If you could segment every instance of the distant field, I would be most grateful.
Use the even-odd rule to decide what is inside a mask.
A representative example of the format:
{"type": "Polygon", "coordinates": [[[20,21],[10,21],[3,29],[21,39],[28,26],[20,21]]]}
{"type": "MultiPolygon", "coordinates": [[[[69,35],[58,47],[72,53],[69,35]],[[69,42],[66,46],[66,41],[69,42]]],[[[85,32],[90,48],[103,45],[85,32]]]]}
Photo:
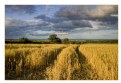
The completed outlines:
{"type": "Polygon", "coordinates": [[[21,79],[22,80],[118,80],[118,44],[73,44],[6,44],[5,47],[5,79],[8,80],[17,80],[21,79]]]}

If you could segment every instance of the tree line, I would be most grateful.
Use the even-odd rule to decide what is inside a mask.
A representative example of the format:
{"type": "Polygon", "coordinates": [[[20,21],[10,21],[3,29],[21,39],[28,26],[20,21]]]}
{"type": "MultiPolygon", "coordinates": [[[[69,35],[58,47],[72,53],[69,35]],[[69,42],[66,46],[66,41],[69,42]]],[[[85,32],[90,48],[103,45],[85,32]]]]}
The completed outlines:
{"type": "Polygon", "coordinates": [[[36,44],[80,44],[93,43],[118,43],[118,40],[82,40],[84,41],[80,40],[69,40],[68,38],[60,39],[56,34],[53,34],[49,35],[49,36],[48,40],[31,40],[25,37],[20,38],[17,40],[5,40],[5,43],[18,43],[31,44],[29,43],[36,44]]]}

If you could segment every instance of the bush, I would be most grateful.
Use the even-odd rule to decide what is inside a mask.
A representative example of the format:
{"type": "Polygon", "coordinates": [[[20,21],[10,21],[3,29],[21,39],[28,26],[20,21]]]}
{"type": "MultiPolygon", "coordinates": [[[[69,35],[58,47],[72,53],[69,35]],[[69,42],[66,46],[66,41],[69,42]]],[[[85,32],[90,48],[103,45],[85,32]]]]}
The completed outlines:
{"type": "Polygon", "coordinates": [[[63,43],[65,44],[69,44],[70,42],[68,38],[64,38],[63,43]]]}
{"type": "Polygon", "coordinates": [[[31,41],[27,38],[23,37],[19,39],[19,42],[22,43],[30,43],[31,41]]]}

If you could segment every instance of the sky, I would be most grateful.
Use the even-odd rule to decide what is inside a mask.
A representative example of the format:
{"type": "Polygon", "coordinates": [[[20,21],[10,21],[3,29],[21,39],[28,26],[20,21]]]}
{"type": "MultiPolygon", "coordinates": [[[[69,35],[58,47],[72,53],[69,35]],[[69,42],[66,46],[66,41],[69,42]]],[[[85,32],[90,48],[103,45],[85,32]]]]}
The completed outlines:
{"type": "Polygon", "coordinates": [[[62,39],[64,38],[75,39],[118,39],[118,6],[116,5],[6,5],[5,8],[5,39],[17,39],[22,37],[26,37],[30,39],[46,39],[48,38],[50,34],[57,34],[58,37],[62,39]]]}

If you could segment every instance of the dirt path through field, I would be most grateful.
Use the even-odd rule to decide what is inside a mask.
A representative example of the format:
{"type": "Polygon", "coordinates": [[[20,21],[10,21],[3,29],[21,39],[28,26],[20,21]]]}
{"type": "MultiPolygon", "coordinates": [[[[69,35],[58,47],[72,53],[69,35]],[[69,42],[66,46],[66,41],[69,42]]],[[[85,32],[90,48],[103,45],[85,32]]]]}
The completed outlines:
{"type": "Polygon", "coordinates": [[[86,56],[85,58],[85,54],[84,56],[79,49],[79,45],[76,49],[76,51],[78,55],[78,59],[80,64],[81,64],[80,73],[78,73],[80,76],[80,80],[84,80],[91,79],[89,80],[94,79],[92,80],[97,79],[98,79],[98,75],[96,73],[92,68],[90,64],[88,62],[86,56]]]}
{"type": "Polygon", "coordinates": [[[36,69],[31,70],[27,70],[23,71],[25,72],[25,75],[23,75],[22,74],[21,79],[24,80],[24,76],[26,75],[26,79],[29,80],[29,79],[32,80],[44,80],[45,78],[45,72],[46,68],[54,64],[54,62],[57,58],[57,57],[59,54],[65,47],[61,47],[63,48],[59,49],[59,51],[57,51],[56,55],[52,55],[48,61],[48,64],[46,64],[36,69]],[[31,73],[30,74],[30,72],[31,72],[31,73]]]}

